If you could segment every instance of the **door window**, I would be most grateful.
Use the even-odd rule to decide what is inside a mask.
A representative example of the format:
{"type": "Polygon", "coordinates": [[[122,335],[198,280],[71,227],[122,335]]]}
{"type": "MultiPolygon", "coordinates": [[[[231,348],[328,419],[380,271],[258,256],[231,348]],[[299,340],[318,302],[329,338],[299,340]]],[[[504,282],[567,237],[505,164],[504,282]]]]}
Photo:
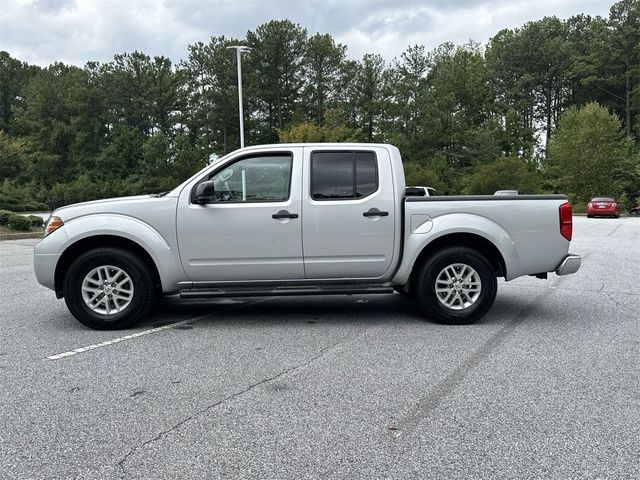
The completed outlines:
{"type": "Polygon", "coordinates": [[[274,155],[245,158],[230,165],[215,174],[212,179],[214,183],[215,193],[215,202],[266,202],[285,201],[289,198],[292,162],[291,155],[274,155]]]}
{"type": "Polygon", "coordinates": [[[312,152],[311,157],[311,195],[314,200],[330,200],[363,198],[375,192],[378,188],[378,178],[377,165],[375,153],[359,151],[342,151],[340,152],[312,152]]]}

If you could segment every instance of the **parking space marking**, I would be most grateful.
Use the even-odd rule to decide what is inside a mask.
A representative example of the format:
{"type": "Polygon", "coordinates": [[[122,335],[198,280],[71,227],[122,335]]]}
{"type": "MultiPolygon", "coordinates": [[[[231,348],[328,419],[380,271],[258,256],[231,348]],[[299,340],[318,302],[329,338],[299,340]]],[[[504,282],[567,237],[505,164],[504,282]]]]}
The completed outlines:
{"type": "Polygon", "coordinates": [[[142,331],[94,344],[78,348],[65,352],[53,355],[47,357],[48,360],[56,360],[92,350],[135,338],[165,330],[190,322],[197,320],[196,318],[174,323],[142,331]]]}
{"type": "Polygon", "coordinates": [[[236,310],[268,301],[273,298],[269,297],[246,303],[231,299],[221,299],[217,304],[227,305],[227,307],[210,313],[178,322],[153,328],[108,340],[91,345],[81,347],[68,351],[46,357],[47,360],[57,360],[78,354],[118,343],[165,330],[171,329],[186,324],[191,324],[214,315],[227,313],[236,310]]]}

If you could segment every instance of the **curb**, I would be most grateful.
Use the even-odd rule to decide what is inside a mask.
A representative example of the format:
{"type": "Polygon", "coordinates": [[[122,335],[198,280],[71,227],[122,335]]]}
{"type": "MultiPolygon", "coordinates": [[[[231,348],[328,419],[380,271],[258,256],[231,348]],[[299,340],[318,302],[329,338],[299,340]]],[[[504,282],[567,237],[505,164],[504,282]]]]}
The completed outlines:
{"type": "Polygon", "coordinates": [[[39,239],[43,238],[43,232],[24,232],[20,233],[4,233],[0,234],[0,241],[13,240],[30,239],[35,238],[39,239]]]}

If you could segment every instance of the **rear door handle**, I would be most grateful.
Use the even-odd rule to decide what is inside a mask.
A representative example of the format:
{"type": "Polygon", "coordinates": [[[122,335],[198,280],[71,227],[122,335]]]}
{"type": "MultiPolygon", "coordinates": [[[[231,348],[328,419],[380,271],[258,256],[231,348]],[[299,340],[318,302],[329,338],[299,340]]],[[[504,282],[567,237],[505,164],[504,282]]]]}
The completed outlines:
{"type": "Polygon", "coordinates": [[[372,217],[376,216],[383,217],[390,215],[388,211],[381,211],[375,208],[372,208],[367,211],[362,213],[364,217],[372,217]]]}
{"type": "Polygon", "coordinates": [[[274,219],[293,219],[298,218],[298,214],[294,213],[290,213],[286,210],[282,210],[272,215],[273,220],[274,219]]]}

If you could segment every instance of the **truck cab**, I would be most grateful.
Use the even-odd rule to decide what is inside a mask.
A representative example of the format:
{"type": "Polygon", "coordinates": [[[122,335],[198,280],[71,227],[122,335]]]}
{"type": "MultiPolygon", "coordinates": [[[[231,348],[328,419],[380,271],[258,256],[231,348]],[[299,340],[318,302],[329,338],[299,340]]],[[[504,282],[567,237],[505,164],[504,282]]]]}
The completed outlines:
{"type": "Polygon", "coordinates": [[[396,173],[388,148],[378,145],[333,147],[329,146],[278,146],[250,149],[184,186],[178,195],[177,220],[177,240],[186,274],[195,284],[222,282],[297,280],[356,279],[381,280],[388,279],[399,250],[400,217],[399,212],[403,190],[393,180],[396,173]]]}

